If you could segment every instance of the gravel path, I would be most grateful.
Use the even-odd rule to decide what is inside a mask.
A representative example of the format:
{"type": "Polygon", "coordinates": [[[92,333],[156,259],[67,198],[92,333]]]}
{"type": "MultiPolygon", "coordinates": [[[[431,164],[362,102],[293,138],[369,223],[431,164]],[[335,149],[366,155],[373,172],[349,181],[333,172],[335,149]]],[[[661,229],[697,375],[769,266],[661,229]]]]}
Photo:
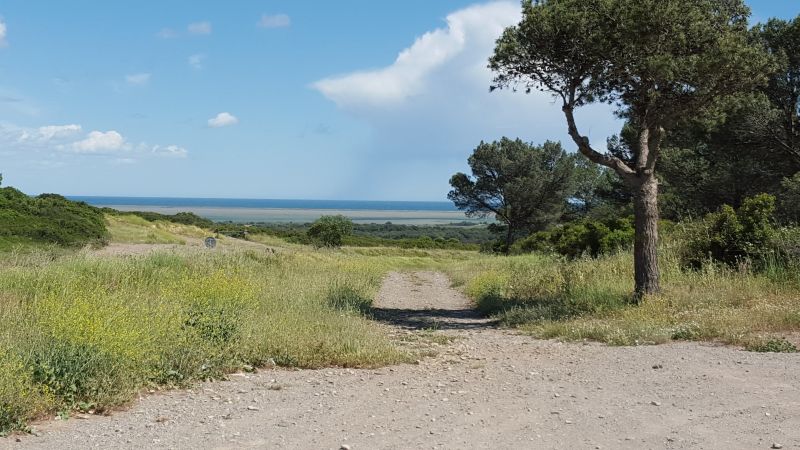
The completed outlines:
{"type": "Polygon", "coordinates": [[[0,440],[0,448],[272,448],[315,449],[440,448],[581,448],[585,449],[694,448],[743,449],[800,448],[800,359],[797,355],[755,354],[727,347],[684,343],[643,347],[612,347],[596,344],[567,344],[533,339],[497,329],[469,309],[469,301],[452,289],[444,275],[428,272],[389,275],[376,303],[375,315],[396,337],[419,337],[438,349],[438,355],[415,364],[372,370],[333,369],[310,371],[265,370],[255,374],[235,374],[229,381],[197,385],[196,389],[146,396],[128,410],[105,417],[89,417],[85,420],[51,421],[37,426],[37,435],[0,440]]]}

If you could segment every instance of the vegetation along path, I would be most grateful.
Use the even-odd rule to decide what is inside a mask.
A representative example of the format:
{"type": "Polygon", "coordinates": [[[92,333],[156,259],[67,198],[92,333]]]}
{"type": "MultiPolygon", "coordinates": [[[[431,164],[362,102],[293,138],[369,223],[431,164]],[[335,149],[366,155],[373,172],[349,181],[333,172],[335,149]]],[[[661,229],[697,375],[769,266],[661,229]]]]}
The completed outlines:
{"type": "Polygon", "coordinates": [[[388,274],[375,305],[374,314],[403,345],[434,348],[436,353],[413,364],[369,370],[332,369],[316,370],[263,370],[253,374],[234,374],[229,381],[200,384],[193,389],[146,396],[126,410],[103,417],[87,417],[38,425],[36,435],[0,440],[0,445],[15,448],[349,448],[715,448],[798,448],[800,439],[800,359],[791,355],[751,353],[728,347],[688,343],[634,347],[621,347],[541,341],[498,329],[470,309],[469,301],[451,287],[445,275],[432,272],[388,274]]]}

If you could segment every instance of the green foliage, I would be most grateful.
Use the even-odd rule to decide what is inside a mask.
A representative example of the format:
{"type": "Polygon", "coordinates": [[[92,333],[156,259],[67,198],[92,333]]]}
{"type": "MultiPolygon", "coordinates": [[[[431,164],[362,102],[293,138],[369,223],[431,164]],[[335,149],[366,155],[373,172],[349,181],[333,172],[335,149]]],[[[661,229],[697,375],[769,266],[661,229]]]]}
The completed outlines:
{"type": "Polygon", "coordinates": [[[0,238],[11,238],[43,243],[50,243],[68,247],[78,247],[90,244],[100,245],[106,242],[108,235],[102,211],[83,202],[74,202],[55,194],[45,194],[32,198],[11,187],[0,188],[0,238]]]}
{"type": "Polygon", "coordinates": [[[308,236],[316,245],[326,247],[339,247],[343,245],[344,238],[352,234],[353,230],[353,222],[348,218],[342,215],[334,215],[332,216],[322,216],[311,225],[307,232],[308,236]]]}
{"type": "Polygon", "coordinates": [[[179,212],[173,215],[163,214],[146,211],[118,211],[111,208],[102,208],[103,212],[113,215],[132,215],[137,216],[151,222],[162,221],[175,223],[185,225],[195,226],[201,228],[209,229],[214,227],[214,222],[208,219],[199,216],[191,212],[179,212]]]}
{"type": "Polygon", "coordinates": [[[792,343],[784,339],[771,339],[766,341],[760,340],[756,341],[747,345],[746,350],[755,352],[774,353],[798,353],[798,348],[792,343]]]}
{"type": "Polygon", "coordinates": [[[634,231],[630,218],[601,221],[583,220],[562,225],[547,231],[537,232],[515,244],[514,251],[519,253],[542,252],[554,252],[570,258],[576,258],[586,255],[594,257],[619,251],[630,247],[633,243],[634,231]]]}
{"type": "Polygon", "coordinates": [[[513,140],[504,137],[499,141],[488,143],[481,142],[468,160],[473,176],[462,173],[454,174],[449,182],[452,188],[447,197],[470,217],[485,217],[491,213],[503,226],[494,225],[491,229],[496,230],[505,235],[504,242],[507,249],[520,232],[541,230],[551,225],[562,215],[567,199],[575,192],[576,156],[565,152],[559,143],[549,141],[538,147],[518,139],[513,140]]]}
{"type": "Polygon", "coordinates": [[[44,389],[34,381],[31,371],[20,357],[4,348],[0,348],[0,438],[10,431],[26,429],[26,421],[51,406],[49,397],[44,389]]]}
{"type": "Polygon", "coordinates": [[[708,214],[697,229],[693,230],[683,257],[685,263],[697,267],[708,259],[725,263],[733,266],[748,260],[763,262],[772,252],[772,246],[777,230],[774,222],[775,198],[767,194],[763,194],[745,199],[741,207],[737,210],[728,205],[723,205],[717,212],[708,214]]]}
{"type": "Polygon", "coordinates": [[[781,186],[781,190],[778,197],[779,202],[779,206],[778,210],[779,214],[785,221],[796,224],[800,224],[800,171],[792,177],[783,179],[781,186]]]}

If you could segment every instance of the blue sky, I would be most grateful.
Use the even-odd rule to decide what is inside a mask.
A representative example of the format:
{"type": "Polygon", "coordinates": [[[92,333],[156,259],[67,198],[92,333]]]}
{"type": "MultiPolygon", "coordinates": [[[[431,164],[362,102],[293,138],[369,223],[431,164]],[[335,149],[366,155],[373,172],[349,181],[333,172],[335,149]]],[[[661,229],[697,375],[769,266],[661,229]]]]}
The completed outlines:
{"type": "MultiPolygon", "coordinates": [[[[454,172],[466,170],[466,159],[478,142],[507,135],[532,141],[559,140],[572,150],[558,107],[546,96],[487,91],[491,75],[484,66],[501,29],[519,20],[519,4],[516,0],[481,3],[452,0],[301,2],[279,1],[139,1],[135,2],[7,0],[0,3],[0,167],[5,183],[30,193],[55,192],[71,195],[101,195],[402,200],[444,200],[449,178],[454,172]]],[[[600,145],[620,127],[603,107],[590,107],[579,114],[585,134],[600,145]]],[[[788,0],[751,0],[755,20],[798,15],[800,6],[788,0]]]]}

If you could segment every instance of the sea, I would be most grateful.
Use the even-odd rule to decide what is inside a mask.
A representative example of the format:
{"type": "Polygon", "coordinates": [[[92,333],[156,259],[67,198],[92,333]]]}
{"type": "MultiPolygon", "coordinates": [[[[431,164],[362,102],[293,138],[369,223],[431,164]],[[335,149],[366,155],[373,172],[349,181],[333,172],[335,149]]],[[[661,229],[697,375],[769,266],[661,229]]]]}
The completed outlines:
{"type": "Polygon", "coordinates": [[[214,221],[242,223],[304,223],[311,222],[324,215],[343,214],[357,223],[387,223],[414,225],[442,225],[467,222],[475,225],[493,222],[492,218],[469,218],[449,202],[413,201],[314,200],[264,199],[140,197],[75,196],[68,196],[72,200],[85,202],[98,207],[108,207],[123,211],[150,211],[165,214],[174,214],[180,212],[191,212],[214,221]]]}

